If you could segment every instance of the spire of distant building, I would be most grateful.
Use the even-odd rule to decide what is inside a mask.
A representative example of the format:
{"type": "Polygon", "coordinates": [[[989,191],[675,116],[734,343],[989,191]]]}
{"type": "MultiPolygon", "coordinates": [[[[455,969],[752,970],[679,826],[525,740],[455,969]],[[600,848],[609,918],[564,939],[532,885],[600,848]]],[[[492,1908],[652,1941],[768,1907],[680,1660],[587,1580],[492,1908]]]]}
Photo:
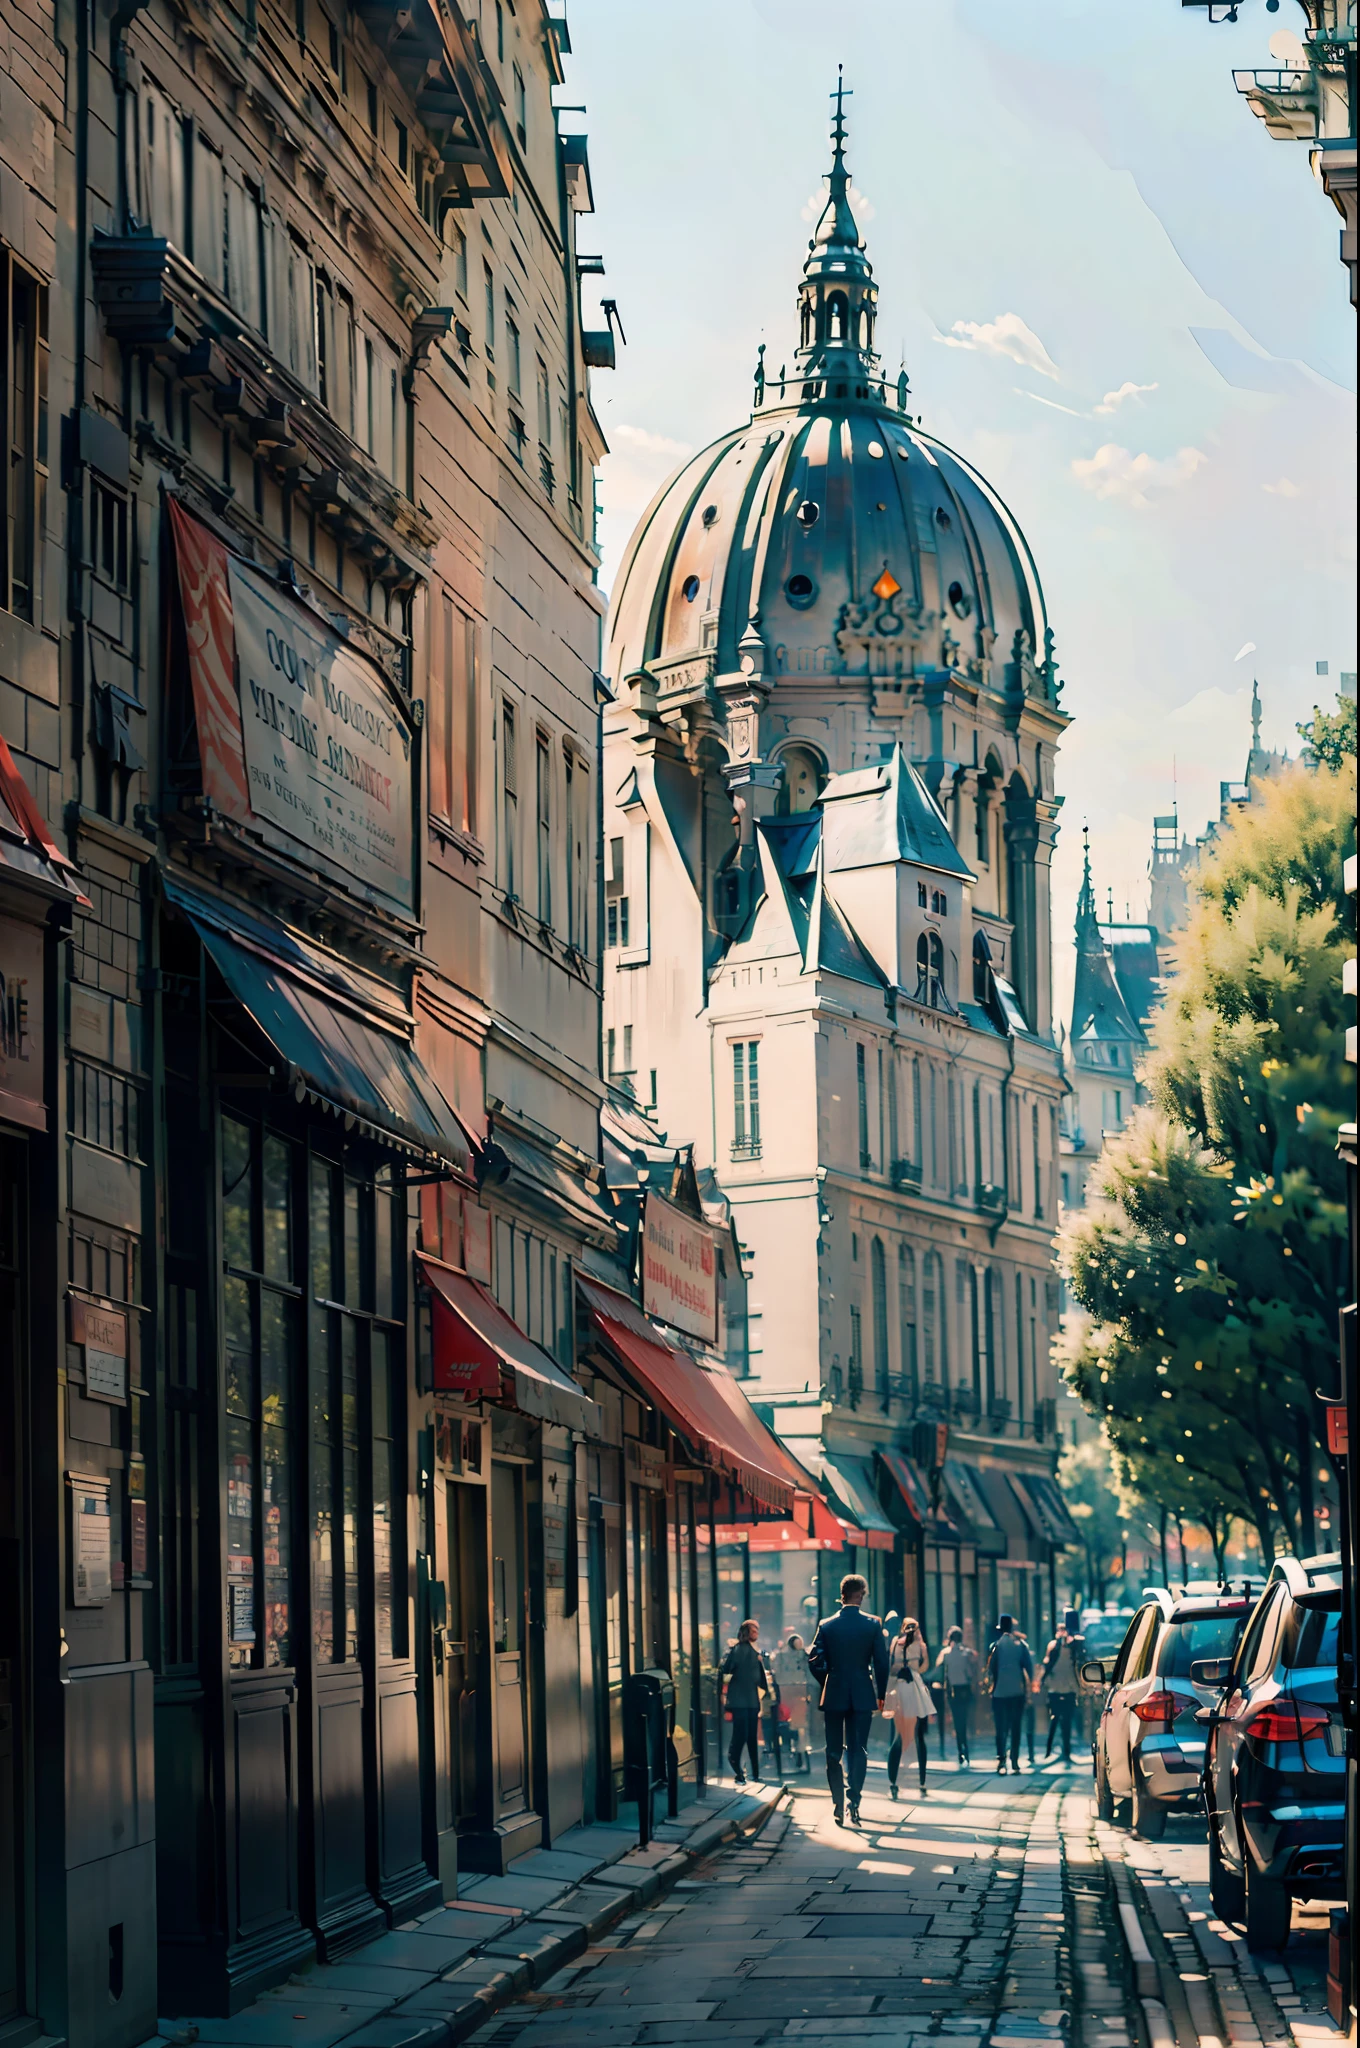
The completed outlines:
{"type": "Polygon", "coordinates": [[[878,292],[851,205],[851,182],[846,159],[847,126],[844,103],[848,95],[839,66],[837,85],[833,94],[832,163],[827,179],[827,198],[811,239],[800,286],[800,339],[797,359],[804,377],[817,373],[850,379],[880,378],[879,363],[873,346],[878,292]]]}

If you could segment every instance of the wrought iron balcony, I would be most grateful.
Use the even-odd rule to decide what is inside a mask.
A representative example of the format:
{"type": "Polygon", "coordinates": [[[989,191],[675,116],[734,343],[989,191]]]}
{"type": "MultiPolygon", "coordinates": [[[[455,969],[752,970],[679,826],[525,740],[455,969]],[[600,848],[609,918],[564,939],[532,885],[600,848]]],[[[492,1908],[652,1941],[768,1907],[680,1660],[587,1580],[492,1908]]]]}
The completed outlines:
{"type": "Polygon", "coordinates": [[[906,1159],[897,1159],[892,1162],[891,1176],[894,1187],[910,1191],[918,1191],[922,1183],[922,1169],[919,1163],[906,1159]]]}
{"type": "Polygon", "coordinates": [[[989,1183],[979,1183],[974,1190],[975,1206],[985,1214],[994,1215],[1003,1215],[1007,1206],[1007,1199],[1004,1187],[989,1183]]]}

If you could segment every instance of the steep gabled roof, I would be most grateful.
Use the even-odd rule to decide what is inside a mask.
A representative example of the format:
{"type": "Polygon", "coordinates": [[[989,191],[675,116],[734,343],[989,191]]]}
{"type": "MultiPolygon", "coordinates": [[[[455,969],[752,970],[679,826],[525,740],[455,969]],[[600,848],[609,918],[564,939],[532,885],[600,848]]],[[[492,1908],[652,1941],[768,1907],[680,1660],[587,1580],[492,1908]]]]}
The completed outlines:
{"type": "Polygon", "coordinates": [[[831,777],[821,795],[828,872],[882,865],[902,860],[969,882],[975,879],[953,843],[944,815],[897,743],[883,760],[868,767],[831,777]]]}
{"type": "Polygon", "coordinates": [[[1123,1041],[1142,1045],[1145,1037],[1121,990],[1112,953],[1104,938],[1097,917],[1091,875],[1088,842],[1085,853],[1082,890],[1079,898],[1075,930],[1077,953],[1071,1032],[1072,1042],[1123,1041]]]}

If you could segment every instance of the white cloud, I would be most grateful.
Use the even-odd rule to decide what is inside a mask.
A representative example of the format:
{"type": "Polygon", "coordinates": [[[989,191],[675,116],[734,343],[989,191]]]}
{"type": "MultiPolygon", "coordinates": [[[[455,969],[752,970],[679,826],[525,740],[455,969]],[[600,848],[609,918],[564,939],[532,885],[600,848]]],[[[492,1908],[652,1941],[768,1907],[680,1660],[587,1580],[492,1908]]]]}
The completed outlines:
{"type": "Polygon", "coordinates": [[[611,423],[607,432],[611,450],[627,448],[639,454],[665,456],[677,461],[691,452],[690,445],[651,430],[623,423],[611,423]]]}
{"type": "Polygon", "coordinates": [[[1105,393],[1101,403],[1094,409],[1097,414],[1106,415],[1114,413],[1130,398],[1155,391],[1159,388],[1157,382],[1146,384],[1139,384],[1126,379],[1118,388],[1105,393]]]}
{"type": "Polygon", "coordinates": [[[1281,477],[1276,482],[1263,484],[1261,488],[1268,493],[1286,498],[1295,498],[1301,495],[1300,487],[1286,477],[1281,477]]]}
{"type": "Polygon", "coordinates": [[[1078,410],[1049,399],[1038,393],[1026,390],[1022,387],[1013,387],[1017,395],[1027,396],[1036,402],[1076,418],[1083,418],[1087,416],[1078,410]]]}
{"type": "Polygon", "coordinates": [[[1190,480],[1206,458],[1199,449],[1184,446],[1173,456],[1160,460],[1144,452],[1136,454],[1117,444],[1106,443],[1090,458],[1075,458],[1071,465],[1072,473],[1082,486],[1101,498],[1120,499],[1139,509],[1146,509],[1151,501],[1149,493],[1177,488],[1190,480]]]}
{"type": "Polygon", "coordinates": [[[1060,373],[1041,340],[1018,315],[1007,311],[989,322],[955,321],[948,335],[936,335],[936,339],[947,346],[986,353],[1007,358],[1036,373],[1058,381],[1060,373]]]}

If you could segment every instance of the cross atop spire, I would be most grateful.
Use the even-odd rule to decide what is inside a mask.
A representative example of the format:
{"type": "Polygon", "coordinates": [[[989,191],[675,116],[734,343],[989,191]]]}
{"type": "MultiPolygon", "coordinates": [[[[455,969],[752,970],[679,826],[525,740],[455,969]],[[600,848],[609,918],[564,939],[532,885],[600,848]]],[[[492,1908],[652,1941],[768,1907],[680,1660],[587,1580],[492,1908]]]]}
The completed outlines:
{"type": "Polygon", "coordinates": [[[826,176],[827,197],[810,242],[800,289],[801,326],[799,360],[803,374],[846,380],[835,394],[843,398],[868,397],[867,378],[879,378],[878,361],[872,346],[878,293],[851,205],[851,179],[846,161],[847,129],[845,101],[850,95],[840,66],[833,93],[832,164],[826,176]]]}
{"type": "Polygon", "coordinates": [[[831,95],[836,105],[835,120],[833,126],[833,154],[838,163],[843,158],[846,133],[843,104],[845,97],[853,96],[853,90],[844,88],[843,77],[843,65],[838,63],[838,79],[837,86],[831,95]]]}

